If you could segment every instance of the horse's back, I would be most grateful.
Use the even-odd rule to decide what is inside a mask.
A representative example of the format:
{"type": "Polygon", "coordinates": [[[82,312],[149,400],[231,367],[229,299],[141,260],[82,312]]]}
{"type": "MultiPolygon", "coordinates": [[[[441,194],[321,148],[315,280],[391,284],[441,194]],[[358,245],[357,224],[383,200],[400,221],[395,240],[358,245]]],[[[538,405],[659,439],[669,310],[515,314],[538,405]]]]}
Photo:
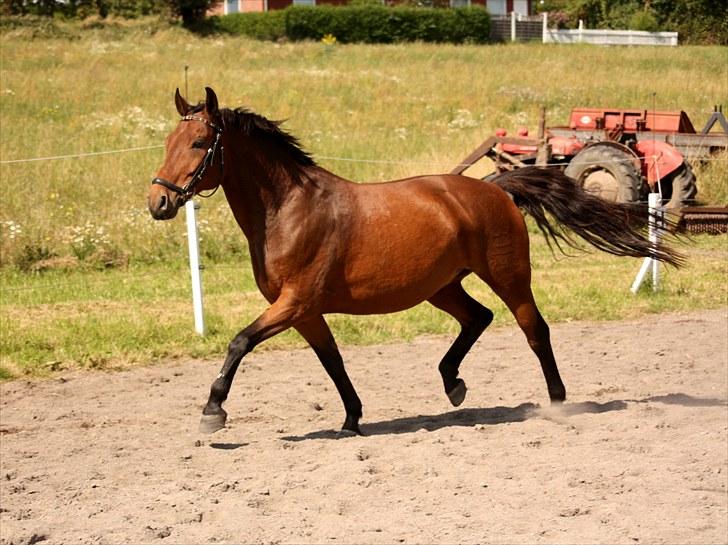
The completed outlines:
{"type": "Polygon", "coordinates": [[[523,230],[523,217],[510,196],[496,184],[487,182],[464,176],[447,174],[410,177],[405,179],[375,184],[363,184],[358,186],[361,196],[360,203],[366,209],[385,206],[403,217],[410,218],[421,216],[427,221],[436,224],[440,222],[448,223],[462,240],[469,232],[480,243],[494,236],[507,235],[513,237],[523,230]]]}

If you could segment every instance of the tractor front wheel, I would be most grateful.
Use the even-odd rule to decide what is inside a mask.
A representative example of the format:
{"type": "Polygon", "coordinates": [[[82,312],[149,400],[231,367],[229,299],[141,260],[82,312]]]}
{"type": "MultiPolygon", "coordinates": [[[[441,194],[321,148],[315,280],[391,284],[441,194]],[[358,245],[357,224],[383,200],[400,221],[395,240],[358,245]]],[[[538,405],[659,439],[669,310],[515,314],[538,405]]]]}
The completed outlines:
{"type": "Polygon", "coordinates": [[[573,178],[587,191],[608,201],[615,202],[635,202],[639,200],[641,183],[641,175],[634,163],[634,157],[627,152],[615,146],[598,144],[583,148],[571,161],[565,169],[565,174],[573,178]]]}
{"type": "Polygon", "coordinates": [[[696,178],[690,165],[685,161],[675,172],[671,174],[667,180],[662,182],[664,195],[667,201],[666,208],[677,208],[689,205],[694,204],[697,195],[696,178]]]}

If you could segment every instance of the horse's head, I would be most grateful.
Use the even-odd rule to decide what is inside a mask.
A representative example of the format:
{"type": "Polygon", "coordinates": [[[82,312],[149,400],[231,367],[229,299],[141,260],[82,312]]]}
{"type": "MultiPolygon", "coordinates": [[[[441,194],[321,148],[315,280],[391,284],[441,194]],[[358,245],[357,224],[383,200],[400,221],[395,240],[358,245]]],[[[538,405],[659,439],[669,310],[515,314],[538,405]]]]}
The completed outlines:
{"type": "Polygon", "coordinates": [[[193,196],[201,191],[215,189],[220,184],[224,166],[221,125],[217,98],[213,90],[207,86],[205,103],[195,106],[190,106],[177,89],[175,97],[176,108],[182,118],[179,124],[166,140],[166,156],[162,166],[153,180],[148,196],[148,206],[153,219],[163,220],[175,217],[179,208],[193,196]]]}

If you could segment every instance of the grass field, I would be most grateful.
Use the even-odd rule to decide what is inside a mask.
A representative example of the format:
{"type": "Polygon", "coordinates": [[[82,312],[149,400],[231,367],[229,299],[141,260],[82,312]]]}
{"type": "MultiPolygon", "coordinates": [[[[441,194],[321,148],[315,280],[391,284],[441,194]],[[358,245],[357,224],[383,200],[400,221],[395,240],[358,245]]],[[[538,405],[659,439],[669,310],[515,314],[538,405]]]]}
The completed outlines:
{"type": "MultiPolygon", "coordinates": [[[[270,43],[227,37],[200,38],[156,21],[68,27],[60,36],[50,37],[26,27],[4,30],[0,38],[0,149],[2,190],[0,210],[0,315],[2,334],[0,373],[4,377],[76,366],[104,367],[176,356],[219,356],[231,335],[264,308],[251,277],[244,241],[234,225],[221,193],[203,203],[200,220],[210,334],[201,340],[192,333],[183,221],[153,222],[144,204],[148,184],[162,160],[164,137],[178,121],[173,102],[174,87],[184,88],[184,67],[188,65],[190,100],[202,99],[204,85],[213,86],[224,106],[245,105],[273,119],[288,119],[286,126],[325,167],[361,182],[448,170],[497,128],[536,127],[539,108],[545,105],[551,123],[564,123],[572,106],[617,106],[684,110],[701,126],[716,103],[728,105],[726,51],[719,47],[638,48],[563,47],[535,44],[464,46],[415,44],[383,46],[270,43]],[[27,162],[7,161],[131,149],[148,148],[119,153],[27,162]]],[[[551,320],[616,318],[672,309],[726,306],[726,238],[699,238],[686,248],[691,262],[685,270],[667,272],[663,293],[632,296],[626,291],[640,263],[596,254],[576,259],[554,259],[538,236],[534,236],[535,287],[545,315],[551,320]]],[[[333,318],[334,328],[342,343],[375,342],[454,330],[454,324],[427,307],[385,318],[333,318]]],[[[702,199],[719,205],[728,201],[728,157],[722,156],[697,168],[702,199]]],[[[485,303],[501,308],[486,289],[471,285],[485,303]]],[[[291,333],[269,344],[287,347],[301,342],[291,333]]]]}

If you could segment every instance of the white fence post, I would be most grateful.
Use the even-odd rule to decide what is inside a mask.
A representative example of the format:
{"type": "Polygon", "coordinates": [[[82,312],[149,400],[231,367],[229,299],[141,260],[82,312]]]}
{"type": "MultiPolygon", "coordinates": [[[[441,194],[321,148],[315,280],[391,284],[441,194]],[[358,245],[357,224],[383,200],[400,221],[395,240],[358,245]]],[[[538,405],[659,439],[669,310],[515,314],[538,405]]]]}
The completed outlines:
{"type": "Polygon", "coordinates": [[[200,335],[204,335],[205,331],[201,275],[201,267],[199,255],[199,244],[196,217],[196,211],[201,206],[192,200],[188,200],[185,205],[190,268],[192,289],[195,331],[200,335]]]}
{"type": "MultiPolygon", "coordinates": [[[[658,223],[659,214],[661,213],[659,209],[661,200],[661,193],[650,193],[648,197],[649,229],[649,239],[652,244],[656,246],[659,241],[659,231],[661,227],[658,223]]],[[[644,261],[631,287],[631,293],[636,294],[650,269],[652,272],[652,284],[653,292],[658,291],[660,278],[659,269],[659,263],[657,260],[647,257],[644,261]]]]}
{"type": "MultiPolygon", "coordinates": [[[[662,225],[661,217],[662,211],[659,210],[661,202],[661,193],[651,193],[648,198],[648,203],[650,214],[649,235],[649,239],[655,247],[659,244],[660,229],[662,225]]],[[[652,261],[652,284],[653,292],[659,291],[660,286],[660,262],[654,259],[652,261]]]]}
{"type": "Polygon", "coordinates": [[[511,41],[514,42],[516,41],[516,15],[515,11],[511,11],[511,41]]]}
{"type": "Polygon", "coordinates": [[[548,12],[543,12],[542,17],[543,17],[542,26],[542,43],[547,43],[548,41],[548,12]]]}

